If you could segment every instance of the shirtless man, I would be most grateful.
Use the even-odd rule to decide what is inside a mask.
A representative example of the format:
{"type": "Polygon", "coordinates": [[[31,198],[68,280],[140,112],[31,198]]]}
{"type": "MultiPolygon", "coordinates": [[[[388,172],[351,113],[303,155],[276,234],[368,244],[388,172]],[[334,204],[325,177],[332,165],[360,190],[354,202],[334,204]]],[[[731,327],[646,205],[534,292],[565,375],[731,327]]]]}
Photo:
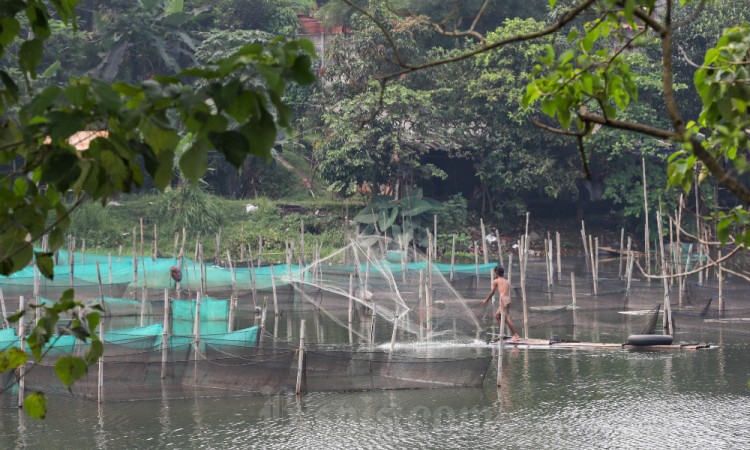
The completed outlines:
{"type": "Polygon", "coordinates": [[[505,322],[513,334],[512,340],[516,342],[519,338],[519,336],[516,332],[515,328],[509,317],[509,307],[511,303],[510,290],[510,284],[504,277],[504,268],[499,265],[494,268],[496,276],[491,285],[491,291],[482,303],[484,306],[489,301],[496,292],[499,292],[500,300],[500,305],[495,316],[499,326],[502,330],[501,320],[503,312],[505,315],[505,322]]]}

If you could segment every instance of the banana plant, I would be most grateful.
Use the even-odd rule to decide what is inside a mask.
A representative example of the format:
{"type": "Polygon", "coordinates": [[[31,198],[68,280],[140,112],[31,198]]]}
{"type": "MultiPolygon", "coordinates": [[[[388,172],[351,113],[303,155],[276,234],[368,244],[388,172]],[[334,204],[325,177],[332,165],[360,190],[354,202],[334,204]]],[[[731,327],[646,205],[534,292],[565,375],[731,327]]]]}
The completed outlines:
{"type": "Polygon", "coordinates": [[[352,220],[356,223],[365,227],[359,233],[366,235],[384,235],[397,240],[403,239],[407,244],[413,241],[420,247],[427,247],[429,242],[428,235],[432,226],[434,213],[440,205],[438,201],[424,197],[421,189],[412,190],[407,196],[397,199],[383,195],[374,196],[369,204],[356,215],[352,220]]]}

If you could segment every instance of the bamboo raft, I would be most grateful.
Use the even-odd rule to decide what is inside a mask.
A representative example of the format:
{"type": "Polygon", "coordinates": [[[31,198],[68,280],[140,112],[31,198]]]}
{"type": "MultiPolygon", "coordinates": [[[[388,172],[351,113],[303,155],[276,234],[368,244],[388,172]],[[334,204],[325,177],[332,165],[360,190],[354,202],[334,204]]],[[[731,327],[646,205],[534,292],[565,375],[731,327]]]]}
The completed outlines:
{"type": "MultiPolygon", "coordinates": [[[[516,341],[512,341],[509,336],[505,336],[503,341],[504,347],[551,349],[582,349],[589,350],[602,349],[647,350],[694,350],[716,348],[719,346],[703,343],[693,343],[662,345],[649,345],[639,346],[622,343],[567,342],[561,341],[552,341],[548,339],[520,339],[516,341]]],[[[493,340],[492,344],[497,344],[498,340],[493,340]]]]}

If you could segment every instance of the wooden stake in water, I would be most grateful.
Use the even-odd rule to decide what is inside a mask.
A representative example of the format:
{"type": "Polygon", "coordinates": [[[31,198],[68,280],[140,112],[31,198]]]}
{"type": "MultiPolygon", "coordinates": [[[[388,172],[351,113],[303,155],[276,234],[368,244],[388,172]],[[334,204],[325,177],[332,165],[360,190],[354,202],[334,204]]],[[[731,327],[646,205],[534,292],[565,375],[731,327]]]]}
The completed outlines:
{"type": "Polygon", "coordinates": [[[219,261],[221,246],[221,227],[215,237],[214,259],[214,260],[217,264],[219,261]]]}
{"type": "Polygon", "coordinates": [[[84,239],[82,239],[81,258],[81,264],[85,264],[85,258],[86,244],[86,240],[84,239]]]}
{"type": "Polygon", "coordinates": [[[576,289],[575,272],[570,272],[571,280],[571,292],[572,298],[573,318],[573,322],[574,332],[575,334],[575,329],[577,325],[577,304],[576,289]]]}
{"type": "Polygon", "coordinates": [[[304,254],[305,245],[304,240],[304,222],[305,221],[301,220],[300,225],[300,256],[301,260],[300,267],[304,266],[306,262],[304,254]]]}
{"type": "Polygon", "coordinates": [[[170,323],[171,311],[171,304],[169,296],[168,289],[164,289],[163,325],[162,344],[162,357],[161,378],[163,381],[166,377],[166,372],[168,357],[169,340],[171,331],[170,323]]]}
{"type": "Polygon", "coordinates": [[[528,236],[523,236],[522,244],[519,248],[520,278],[520,282],[521,288],[523,309],[524,325],[524,338],[528,338],[529,332],[528,311],[528,307],[526,291],[526,276],[528,252],[528,236]]]}
{"type": "Polygon", "coordinates": [[[594,284],[595,294],[598,294],[598,280],[599,258],[599,237],[595,238],[594,257],[594,284]]]}
{"type": "Polygon", "coordinates": [[[174,234],[173,256],[174,259],[175,257],[175,260],[178,256],[179,236],[179,232],[176,231],[174,234]]]}
{"type": "Polygon", "coordinates": [[[420,268],[419,275],[418,303],[420,311],[419,318],[420,318],[419,325],[420,339],[424,339],[424,328],[426,324],[425,316],[426,314],[426,307],[424,304],[424,274],[423,269],[420,268]]]}
{"type": "Polygon", "coordinates": [[[305,321],[303,318],[300,322],[300,340],[298,352],[298,360],[297,377],[295,391],[296,395],[300,395],[302,391],[303,375],[304,371],[305,353],[305,321]]]}
{"type": "MultiPolygon", "coordinates": [[[[101,404],[104,402],[104,356],[103,354],[99,357],[98,364],[98,372],[97,393],[98,403],[101,404]]],[[[105,339],[103,324],[101,320],[98,326],[99,338],[103,343],[105,339]]]]}
{"type": "Polygon", "coordinates": [[[497,387],[501,387],[502,373],[502,366],[504,350],[504,341],[505,331],[505,309],[501,310],[500,328],[499,332],[498,349],[498,355],[497,370],[496,383],[497,387]]]}
{"type": "Polygon", "coordinates": [[[75,237],[71,238],[68,256],[70,270],[69,279],[69,286],[71,289],[75,286],[74,279],[74,265],[75,237]]]}
{"type": "MultiPolygon", "coordinates": [[[[247,261],[249,277],[250,277],[252,297],[253,299],[254,308],[257,308],[257,290],[256,286],[254,266],[252,249],[249,243],[247,247],[248,253],[248,261],[247,261]]],[[[291,269],[288,269],[288,274],[291,279],[291,269]]]]}
{"type": "Polygon", "coordinates": [[[133,240],[132,244],[133,252],[133,283],[134,289],[137,288],[138,272],[137,244],[137,227],[133,227],[133,240]]]}
{"type": "Polygon", "coordinates": [[[399,305],[396,305],[395,316],[393,322],[392,334],[390,346],[390,352],[392,353],[394,351],[396,336],[397,338],[398,323],[400,316],[400,309],[399,305]]]}

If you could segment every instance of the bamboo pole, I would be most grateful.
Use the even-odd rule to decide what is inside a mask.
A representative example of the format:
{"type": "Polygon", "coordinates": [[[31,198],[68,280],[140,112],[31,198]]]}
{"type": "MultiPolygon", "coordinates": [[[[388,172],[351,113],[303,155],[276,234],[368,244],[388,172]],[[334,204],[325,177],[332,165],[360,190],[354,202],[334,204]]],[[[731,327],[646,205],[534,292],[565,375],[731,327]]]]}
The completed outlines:
{"type": "Polygon", "coordinates": [[[556,232],[556,239],[557,261],[557,267],[558,281],[561,281],[561,272],[562,268],[561,259],[561,237],[559,232],[556,232]]]}
{"type": "Polygon", "coordinates": [[[593,291],[594,295],[597,295],[597,287],[596,278],[597,278],[595,273],[596,269],[595,264],[595,256],[594,256],[592,236],[590,235],[588,236],[589,248],[593,250],[589,255],[589,261],[591,266],[592,284],[593,291]]]}
{"type": "Polygon", "coordinates": [[[263,243],[263,237],[259,235],[258,240],[258,254],[257,265],[259,268],[262,264],[263,243]]]}
{"type": "MultiPolygon", "coordinates": [[[[254,260],[251,246],[249,243],[247,246],[248,254],[248,258],[247,262],[249,275],[251,284],[251,289],[253,301],[254,308],[257,308],[257,290],[255,277],[254,266],[254,260]]],[[[288,274],[291,280],[291,269],[289,266],[288,270],[288,274]]]]}
{"type": "Polygon", "coordinates": [[[99,290],[100,300],[102,304],[102,308],[106,311],[106,306],[104,296],[102,280],[101,275],[99,262],[97,260],[96,262],[96,267],[98,283],[99,290]]]}
{"type": "Polygon", "coordinates": [[[86,242],[85,238],[83,239],[82,239],[81,258],[81,264],[85,264],[85,256],[86,246],[86,242]]]}
{"type": "Polygon", "coordinates": [[[219,262],[220,253],[221,249],[221,228],[219,228],[219,230],[215,237],[214,258],[215,263],[219,262]]]}
{"type": "Polygon", "coordinates": [[[456,236],[454,233],[452,237],[451,258],[450,280],[451,281],[453,281],[454,277],[455,269],[455,256],[456,240],[456,236]]]}
{"type": "Polygon", "coordinates": [[[599,265],[599,237],[595,238],[594,257],[594,269],[595,267],[594,276],[594,281],[595,293],[598,294],[598,273],[599,265]]]}
{"type": "Polygon", "coordinates": [[[583,240],[584,255],[588,256],[590,254],[589,250],[589,246],[587,242],[587,239],[585,231],[585,222],[581,221],[582,226],[580,232],[581,232],[582,242],[583,240]]]}
{"type": "Polygon", "coordinates": [[[647,184],[646,171],[645,158],[642,158],[642,172],[644,207],[644,217],[645,221],[644,236],[644,243],[645,249],[644,249],[646,268],[646,272],[649,276],[651,273],[650,242],[649,237],[650,233],[649,226],[649,214],[647,190],[647,184]]]}
{"type": "Polygon", "coordinates": [[[112,295],[113,273],[112,254],[108,252],[108,281],[110,297],[112,295]]]}
{"type": "Polygon", "coordinates": [[[227,261],[229,267],[232,286],[232,295],[237,295],[237,286],[235,269],[232,260],[230,252],[228,248],[226,251],[227,261]]]}
{"type": "Polygon", "coordinates": [[[171,331],[170,326],[171,308],[171,304],[169,296],[168,289],[164,289],[163,325],[162,342],[162,357],[161,378],[163,381],[166,377],[166,373],[168,357],[169,341],[171,331]]]}
{"type": "Polygon", "coordinates": [[[134,289],[137,288],[138,274],[138,270],[137,247],[137,227],[133,227],[133,240],[132,244],[133,252],[133,283],[134,289]]]}
{"type": "MultiPolygon", "coordinates": [[[[103,405],[104,401],[104,353],[99,357],[98,364],[97,396],[98,403],[103,405]]],[[[100,321],[98,326],[99,332],[99,338],[103,343],[105,339],[103,321],[100,321]]],[[[98,268],[98,261],[97,266],[98,268]]]]}
{"type": "Polygon", "coordinates": [[[507,277],[509,284],[512,282],[512,267],[513,253],[509,251],[508,258],[508,262],[507,277]]]}
{"type": "Polygon", "coordinates": [[[519,250],[520,278],[520,282],[522,298],[524,325],[524,338],[528,338],[529,333],[528,312],[528,306],[526,292],[526,275],[528,252],[528,245],[527,236],[523,236],[519,250]]]}
{"type": "Polygon", "coordinates": [[[577,317],[577,303],[576,288],[575,273],[571,271],[570,275],[571,279],[571,291],[572,299],[573,319],[573,323],[574,333],[575,335],[575,330],[578,324],[577,317]]]}
{"type": "Polygon", "coordinates": [[[304,220],[301,220],[300,225],[300,258],[301,262],[300,264],[301,268],[306,264],[305,255],[304,256],[305,248],[305,244],[304,239],[305,235],[304,228],[304,220]]]}
{"type": "Polygon", "coordinates": [[[433,253],[436,257],[437,255],[438,248],[437,250],[438,242],[438,236],[437,219],[437,215],[433,215],[433,219],[434,231],[433,236],[434,234],[434,242],[433,253]]]}
{"type": "Polygon", "coordinates": [[[206,291],[205,269],[203,254],[203,250],[202,243],[198,243],[198,254],[200,273],[200,289],[204,294],[206,291]]]}
{"type": "Polygon", "coordinates": [[[194,338],[194,349],[196,360],[197,362],[199,355],[200,332],[201,316],[201,299],[202,295],[200,290],[196,294],[195,312],[194,319],[194,328],[193,332],[194,338]]]}
{"type": "Polygon", "coordinates": [[[478,248],[477,243],[478,242],[474,241],[474,249],[475,269],[475,276],[478,283],[479,273],[479,269],[478,264],[479,266],[478,252],[478,248]]]}
{"type": "Polygon", "coordinates": [[[348,321],[349,343],[353,345],[353,332],[352,328],[353,320],[353,312],[354,314],[353,306],[354,286],[353,288],[354,279],[354,275],[352,272],[349,276],[348,303],[348,321]]]}
{"type": "MultiPolygon", "coordinates": [[[[18,391],[18,407],[22,409],[25,398],[25,376],[26,368],[24,363],[17,367],[18,391]]],[[[25,322],[25,316],[20,316],[18,323],[18,331],[17,331],[19,339],[20,349],[25,352],[26,351],[25,322]]],[[[19,296],[19,310],[24,312],[25,306],[24,296],[19,296]]]]}
{"type": "Polygon", "coordinates": [[[122,262],[122,254],[123,246],[121,243],[118,247],[118,262],[122,262]]]}
{"type": "Polygon", "coordinates": [[[144,256],[144,231],[143,218],[140,218],[140,250],[139,254],[144,256]]]}
{"type": "Polygon", "coordinates": [[[305,321],[303,318],[300,322],[300,340],[298,352],[298,360],[297,375],[295,391],[296,395],[301,395],[303,379],[305,358],[305,321]]]}
{"type": "Polygon", "coordinates": [[[400,316],[400,309],[399,305],[396,305],[395,316],[393,322],[392,334],[391,339],[390,346],[390,350],[391,354],[394,351],[396,338],[397,336],[398,324],[400,316]]]}
{"type": "Polygon", "coordinates": [[[145,318],[145,312],[147,297],[146,289],[144,286],[141,290],[141,297],[140,318],[140,326],[142,327],[144,326],[145,318]]]}
{"type": "Polygon", "coordinates": [[[545,242],[546,257],[548,270],[547,269],[548,275],[548,286],[553,286],[553,275],[554,271],[553,264],[553,242],[551,238],[545,242]]]}
{"type": "Polygon", "coordinates": [[[176,231],[174,234],[173,256],[173,258],[177,259],[178,255],[179,237],[179,232],[176,231]]]}
{"type": "Polygon", "coordinates": [[[625,232],[624,228],[621,228],[620,250],[619,253],[619,263],[618,276],[621,280],[623,276],[623,263],[624,241],[624,232],[625,232]]]}
{"type": "Polygon", "coordinates": [[[498,247],[498,264],[502,264],[503,259],[503,255],[502,248],[499,231],[496,229],[494,229],[494,232],[496,240],[498,247]]]}
{"type": "Polygon", "coordinates": [[[74,265],[75,237],[71,237],[70,244],[68,254],[69,268],[70,266],[69,275],[69,287],[72,289],[74,286],[74,265]]]}
{"type": "Polygon", "coordinates": [[[424,305],[424,273],[422,268],[420,268],[419,273],[419,280],[418,301],[419,307],[421,311],[420,315],[420,320],[419,329],[420,339],[424,339],[424,329],[426,326],[426,305],[424,305]]]}
{"type": "Polygon", "coordinates": [[[274,315],[277,316],[280,314],[278,307],[277,292],[275,278],[274,270],[274,266],[272,263],[270,266],[271,281],[272,287],[272,292],[274,311],[274,315]]]}
{"type": "Polygon", "coordinates": [[[505,309],[501,309],[500,327],[499,332],[498,357],[497,368],[496,383],[497,387],[501,387],[502,373],[502,367],[504,352],[505,320],[505,309]]]}
{"type": "Polygon", "coordinates": [[[6,305],[2,288],[0,288],[0,306],[2,314],[3,329],[4,328],[10,328],[10,324],[7,319],[7,312],[6,305]]]}
{"type": "Polygon", "coordinates": [[[629,297],[631,289],[632,276],[632,272],[634,256],[632,252],[631,247],[632,241],[629,235],[627,246],[627,260],[626,271],[627,283],[626,292],[629,297]]]}
{"type": "Polygon", "coordinates": [[[432,326],[432,291],[429,282],[429,273],[425,282],[425,295],[426,317],[426,325],[427,339],[431,340],[432,338],[433,327],[432,326]]]}
{"type": "MultiPolygon", "coordinates": [[[[718,284],[719,308],[720,312],[724,313],[724,307],[723,284],[723,272],[722,263],[717,263],[717,272],[718,284]]],[[[718,260],[721,260],[722,256],[722,252],[720,249],[718,252],[718,260]]]]}
{"type": "Polygon", "coordinates": [[[486,233],[484,223],[482,218],[480,218],[481,239],[482,241],[483,260],[484,264],[488,264],[488,255],[487,250],[486,233]]]}
{"type": "Polygon", "coordinates": [[[661,210],[661,206],[657,213],[657,226],[659,238],[658,242],[659,246],[661,262],[661,268],[663,280],[664,298],[664,315],[663,326],[664,330],[668,330],[669,334],[673,334],[673,330],[671,316],[671,308],[669,296],[669,287],[667,277],[666,257],[664,249],[663,228],[661,210]]]}

